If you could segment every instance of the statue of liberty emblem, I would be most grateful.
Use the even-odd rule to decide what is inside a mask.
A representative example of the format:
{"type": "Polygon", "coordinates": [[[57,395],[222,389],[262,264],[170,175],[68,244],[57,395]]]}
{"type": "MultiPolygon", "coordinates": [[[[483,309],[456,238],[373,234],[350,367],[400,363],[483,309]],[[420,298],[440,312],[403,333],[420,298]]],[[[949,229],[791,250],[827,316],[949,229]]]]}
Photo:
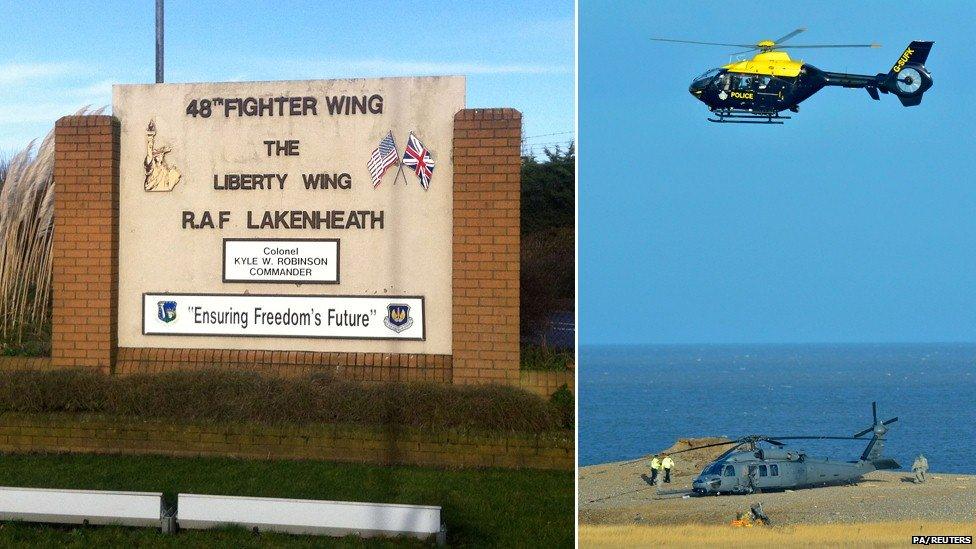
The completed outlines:
{"type": "Polygon", "coordinates": [[[170,191],[177,185],[181,178],[181,174],[178,169],[167,162],[166,156],[172,149],[167,146],[155,147],[156,128],[155,123],[151,120],[147,129],[147,150],[144,162],[145,174],[145,191],[160,192],[170,191]]]}

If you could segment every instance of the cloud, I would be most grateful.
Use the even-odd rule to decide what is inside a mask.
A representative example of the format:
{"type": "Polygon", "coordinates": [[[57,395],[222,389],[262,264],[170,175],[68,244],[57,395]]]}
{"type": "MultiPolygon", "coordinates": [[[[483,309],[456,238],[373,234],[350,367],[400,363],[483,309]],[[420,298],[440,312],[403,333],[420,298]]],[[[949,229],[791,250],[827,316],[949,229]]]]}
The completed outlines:
{"type": "Polygon", "coordinates": [[[39,102],[37,103],[0,103],[0,125],[12,125],[42,122],[48,122],[53,126],[54,122],[62,116],[71,115],[77,112],[85,104],[58,102],[39,102]]]}
{"type": "Polygon", "coordinates": [[[76,74],[82,69],[78,63],[52,63],[40,62],[38,63],[10,63],[0,64],[0,85],[13,85],[41,79],[61,77],[76,74]]]}
{"type": "Polygon", "coordinates": [[[112,79],[108,79],[66,90],[65,94],[72,97],[88,99],[99,99],[104,100],[111,97],[112,87],[119,80],[112,79]]]}
{"type": "Polygon", "coordinates": [[[0,84],[15,85],[9,93],[0,98],[0,126],[5,126],[6,138],[11,138],[10,132],[15,128],[42,123],[53,124],[59,117],[72,114],[87,105],[96,108],[111,104],[111,89],[114,79],[92,81],[80,63],[36,63],[32,64],[0,64],[0,84]],[[51,80],[42,83],[43,78],[51,80]]]}

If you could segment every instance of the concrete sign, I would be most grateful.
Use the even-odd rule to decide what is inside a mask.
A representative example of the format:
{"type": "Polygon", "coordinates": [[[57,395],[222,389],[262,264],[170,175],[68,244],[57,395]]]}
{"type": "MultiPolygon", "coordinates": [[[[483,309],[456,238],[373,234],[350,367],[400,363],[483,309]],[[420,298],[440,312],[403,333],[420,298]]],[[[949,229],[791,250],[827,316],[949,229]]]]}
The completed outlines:
{"type": "Polygon", "coordinates": [[[426,77],[349,80],[135,85],[118,85],[113,88],[113,114],[121,121],[118,342],[120,347],[247,349],[452,354],[452,157],[454,114],[464,108],[464,77],[426,77]]]}

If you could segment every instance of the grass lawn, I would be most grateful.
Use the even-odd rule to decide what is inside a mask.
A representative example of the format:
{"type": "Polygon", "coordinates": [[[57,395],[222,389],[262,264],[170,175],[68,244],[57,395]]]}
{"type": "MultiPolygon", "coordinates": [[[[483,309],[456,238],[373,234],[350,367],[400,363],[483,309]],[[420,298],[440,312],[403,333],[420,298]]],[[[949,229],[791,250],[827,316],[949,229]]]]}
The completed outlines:
{"type": "MultiPolygon", "coordinates": [[[[0,455],[0,486],[147,491],[160,491],[170,503],[178,492],[220,495],[236,495],[440,505],[449,540],[451,546],[509,546],[572,547],[574,531],[574,484],[572,471],[458,470],[299,461],[273,461],[214,458],[172,458],[156,456],[116,456],[31,454],[27,455],[0,455]]],[[[163,535],[157,529],[109,527],[60,527],[10,522],[0,523],[0,545],[90,546],[255,547],[350,546],[422,546],[413,540],[368,540],[252,533],[243,529],[208,531],[182,531],[174,536],[163,535]]]]}
{"type": "Polygon", "coordinates": [[[696,549],[704,547],[750,548],[760,549],[774,547],[822,549],[827,548],[884,548],[908,546],[913,535],[962,536],[972,535],[972,524],[934,521],[898,521],[886,522],[815,524],[801,524],[771,527],[735,528],[728,525],[705,524],[659,525],[580,525],[580,546],[591,548],[671,547],[696,549]]]}

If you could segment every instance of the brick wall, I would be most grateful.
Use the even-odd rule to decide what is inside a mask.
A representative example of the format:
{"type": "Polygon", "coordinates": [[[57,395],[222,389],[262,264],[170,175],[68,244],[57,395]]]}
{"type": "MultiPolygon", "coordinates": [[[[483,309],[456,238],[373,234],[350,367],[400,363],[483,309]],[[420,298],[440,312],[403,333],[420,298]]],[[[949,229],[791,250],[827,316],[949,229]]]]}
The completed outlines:
{"type": "Polygon", "coordinates": [[[568,390],[575,393],[575,372],[570,370],[565,371],[520,371],[519,387],[526,391],[536,394],[545,398],[549,397],[562,386],[566,385],[568,390]]]}
{"type": "Polygon", "coordinates": [[[326,425],[287,426],[183,424],[87,414],[26,414],[9,412],[0,414],[0,452],[54,452],[152,454],[179,456],[213,456],[266,459],[305,459],[386,464],[427,465],[450,467],[495,467],[572,470],[574,466],[574,436],[572,431],[543,434],[482,434],[451,431],[416,430],[326,425]]]}
{"type": "Polygon", "coordinates": [[[117,349],[119,122],[110,116],[68,116],[56,123],[54,272],[53,289],[54,308],[51,368],[92,367],[108,372],[131,373],[207,367],[250,368],[290,375],[327,368],[361,380],[430,380],[461,383],[499,382],[519,385],[519,237],[521,114],[513,109],[465,109],[455,115],[454,160],[453,356],[350,353],[315,353],[201,350],[117,349]]]}
{"type": "Polygon", "coordinates": [[[5,356],[0,358],[0,372],[7,371],[37,371],[50,370],[54,369],[52,365],[52,361],[50,357],[29,357],[5,356]]]}
{"type": "Polygon", "coordinates": [[[117,345],[118,219],[119,122],[111,116],[67,116],[57,121],[55,128],[55,202],[53,260],[53,304],[51,361],[54,367],[86,367],[111,372],[117,345]]]}
{"type": "Polygon", "coordinates": [[[453,205],[453,379],[455,383],[519,383],[520,158],[521,136],[521,114],[513,109],[465,109],[455,115],[453,154],[454,170],[453,205]]]}

